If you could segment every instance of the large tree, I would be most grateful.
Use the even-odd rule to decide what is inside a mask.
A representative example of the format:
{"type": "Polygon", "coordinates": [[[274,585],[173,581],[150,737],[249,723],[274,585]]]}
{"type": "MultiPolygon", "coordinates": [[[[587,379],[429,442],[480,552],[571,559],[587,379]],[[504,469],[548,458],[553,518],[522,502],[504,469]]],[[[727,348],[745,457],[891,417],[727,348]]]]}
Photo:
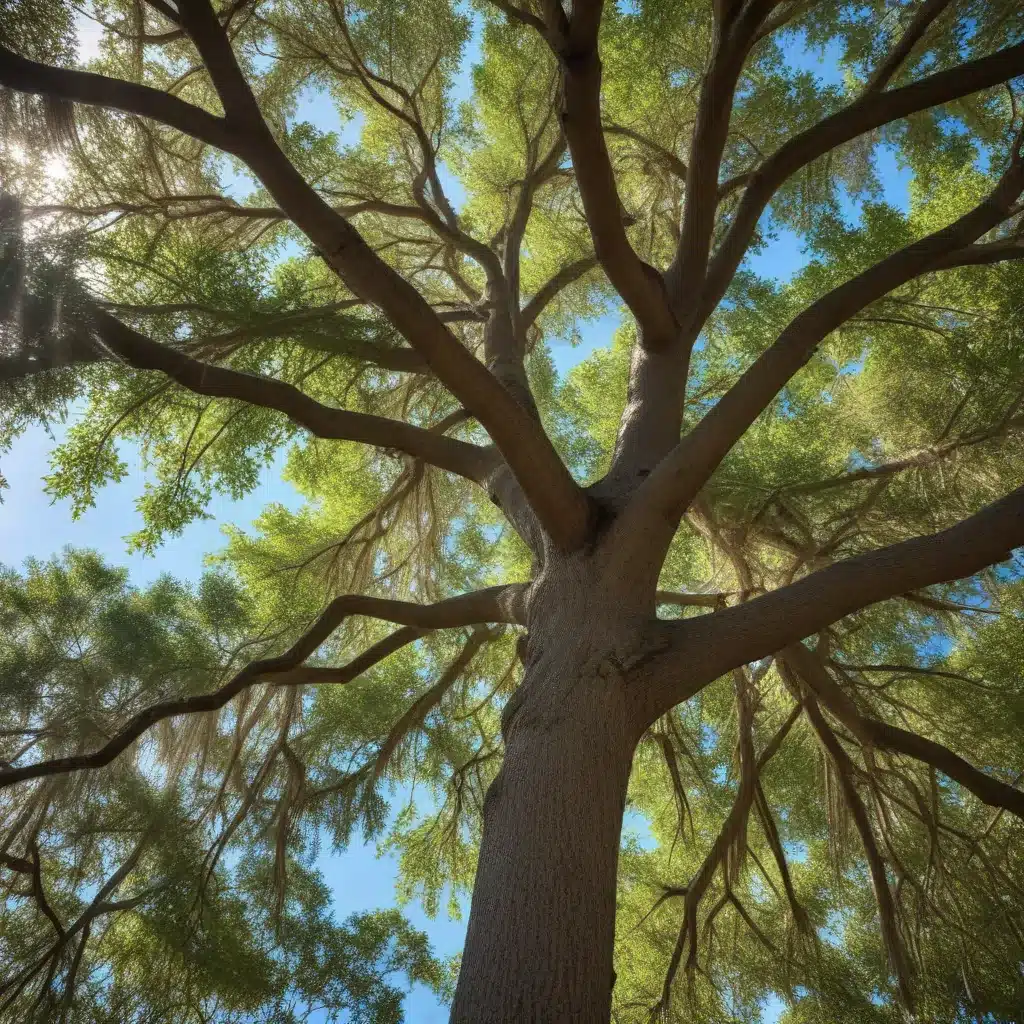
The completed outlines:
{"type": "Polygon", "coordinates": [[[53,455],[50,491],[86,508],[101,484],[124,475],[123,445],[136,444],[150,469],[133,544],[150,550],[204,513],[214,493],[247,494],[268,464],[283,472],[307,503],[267,508],[255,534],[233,533],[220,570],[194,591],[166,580],[144,592],[82,553],[5,577],[1,651],[5,1013],[124,1020],[288,1019],[324,1000],[336,1013],[381,982],[381,959],[441,987],[440,970],[397,917],[333,925],[312,862],[319,844],[379,833],[401,854],[405,895],[473,894],[451,1019],[461,1022],[756,1019],[766,994],[781,993],[790,1020],[1012,1020],[1024,1002],[1023,578],[1011,554],[1024,537],[1024,171],[1024,9],[1018,0],[638,0],[489,0],[96,0],[87,13],[103,27],[99,54],[83,69],[76,56],[72,3],[7,0],[0,13],[3,156],[3,402],[7,440],[34,420],[81,413],[53,455]],[[622,307],[615,339],[560,378],[551,346],[587,338],[601,312],[622,307]],[[791,278],[766,278],[776,240],[797,238],[809,259],[791,278]],[[827,85],[794,58],[824,48],[841,74],[827,85]],[[886,202],[887,161],[910,183],[907,202],[886,202]],[[643,813],[649,837],[622,842],[626,806],[643,813]],[[337,115],[336,132],[303,120],[312,108],[337,115]]]}

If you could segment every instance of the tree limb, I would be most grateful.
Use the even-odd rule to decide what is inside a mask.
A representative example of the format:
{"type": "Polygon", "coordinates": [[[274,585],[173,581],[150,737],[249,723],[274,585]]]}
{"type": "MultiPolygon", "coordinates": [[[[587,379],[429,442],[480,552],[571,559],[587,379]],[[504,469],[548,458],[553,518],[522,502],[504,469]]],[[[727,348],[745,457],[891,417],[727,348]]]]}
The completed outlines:
{"type": "Polygon", "coordinates": [[[931,535],[918,537],[841,561],[746,603],[694,618],[657,624],[666,651],[646,664],[644,678],[649,680],[648,715],[651,722],[736,665],[754,662],[814,633],[860,608],[927,586],[966,577],[1007,558],[1015,548],[1024,544],[1024,486],[952,527],[931,535]]]}
{"type": "Polygon", "coordinates": [[[929,27],[949,5],[952,0],[926,0],[919,8],[900,38],[886,55],[869,79],[864,91],[867,94],[878,92],[884,89],[909,56],[929,27]]]}
{"type": "Polygon", "coordinates": [[[344,595],[331,602],[315,622],[284,654],[250,662],[217,690],[209,693],[157,702],[134,716],[102,747],[93,752],[52,759],[0,772],[0,789],[30,779],[100,767],[112,761],[158,722],[176,716],[218,710],[247,688],[264,681],[284,686],[328,682],[345,685],[403,646],[416,640],[422,633],[436,629],[455,628],[482,622],[518,622],[522,618],[526,587],[522,584],[494,587],[427,605],[357,595],[344,595]],[[303,665],[348,617],[355,615],[365,615],[405,625],[346,665],[338,667],[307,666],[303,665]]]}
{"type": "Polygon", "coordinates": [[[879,127],[907,116],[998,85],[1024,73],[1024,42],[956,67],[930,75],[911,84],[891,91],[870,93],[814,126],[788,140],[752,173],[726,236],[713,258],[700,297],[692,312],[692,325],[701,325],[720,300],[747,250],[758,221],[777,190],[792,175],[829,151],[879,127]]]}
{"type": "Polygon", "coordinates": [[[575,4],[567,25],[561,5],[549,2],[545,34],[562,67],[564,104],[561,121],[569,147],[576,178],[597,257],[608,278],[639,323],[646,344],[666,345],[675,337],[677,326],[659,273],[639,258],[628,238],[622,213],[623,209],[602,127],[600,94],[601,86],[601,64],[598,54],[597,39],[603,4],[602,0],[591,0],[575,4]]]}
{"type": "Polygon", "coordinates": [[[801,644],[795,644],[785,650],[784,656],[796,669],[804,681],[831,713],[863,743],[902,753],[931,765],[967,789],[988,806],[1006,809],[1024,821],[1024,793],[1017,789],[981,771],[943,745],[923,736],[862,714],[838,684],[834,682],[818,657],[801,644]]]}
{"type": "Polygon", "coordinates": [[[355,229],[317,194],[278,146],[240,70],[223,29],[206,0],[190,0],[181,7],[182,23],[202,54],[229,118],[218,118],[157,90],[86,73],[49,67],[21,57],[0,46],[0,84],[19,90],[121,110],[162,121],[244,160],[286,214],[319,249],[323,257],[356,295],[380,308],[444,384],[491,435],[521,485],[538,519],[556,546],[571,550],[583,544],[592,527],[589,501],[558,456],[543,429],[492,374],[451,333],[422,295],[376,254],[355,229]]]}
{"type": "Polygon", "coordinates": [[[614,528],[621,538],[617,564],[647,568],[648,547],[657,555],[666,551],[679,519],[720,463],[784,385],[810,359],[819,343],[830,333],[870,303],[907,282],[942,265],[955,267],[958,253],[963,252],[968,262],[975,256],[971,243],[1005,219],[1024,187],[1024,133],[1016,138],[1010,164],[991,194],[974,209],[946,227],[906,246],[823,296],[797,316],[736,383],[644,481],[614,528]]]}
{"type": "Polygon", "coordinates": [[[92,315],[98,336],[107,348],[134,368],[162,372],[184,387],[198,394],[232,399],[282,412],[294,422],[319,437],[349,440],[403,452],[479,483],[484,483],[493,470],[493,458],[486,449],[410,424],[384,417],[324,406],[287,382],[199,361],[186,354],[154,341],[95,306],[92,315]]]}

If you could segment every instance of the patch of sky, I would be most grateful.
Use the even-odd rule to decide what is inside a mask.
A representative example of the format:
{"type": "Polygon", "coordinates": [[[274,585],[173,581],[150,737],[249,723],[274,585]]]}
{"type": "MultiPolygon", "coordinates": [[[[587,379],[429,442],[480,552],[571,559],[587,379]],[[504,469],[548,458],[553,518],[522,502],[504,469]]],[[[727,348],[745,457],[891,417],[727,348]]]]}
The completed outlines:
{"type": "Polygon", "coordinates": [[[717,746],[719,739],[719,733],[714,727],[703,722],[700,726],[700,748],[701,752],[707,754],[712,752],[717,746]]]}
{"type": "Polygon", "coordinates": [[[782,842],[782,846],[788,860],[796,863],[803,864],[807,862],[809,857],[809,847],[807,843],[801,840],[786,840],[782,842]]]}
{"type": "Polygon", "coordinates": [[[49,472],[49,454],[64,438],[73,420],[54,426],[52,439],[42,427],[29,428],[0,459],[9,487],[0,506],[0,563],[18,567],[29,557],[50,558],[64,545],[94,549],[110,562],[129,568],[132,583],[144,586],[168,571],[181,578],[196,579],[203,572],[205,554],[220,548],[226,540],[222,529],[228,525],[249,526],[271,501],[297,510],[303,498],[282,478],[285,452],[261,472],[259,483],[252,493],[239,500],[216,494],[209,505],[210,519],[190,523],[180,536],[169,538],[154,556],[127,551],[126,534],[143,526],[135,502],[152,478],[143,467],[137,451],[127,444],[119,450],[129,469],[122,481],[108,484],[97,492],[96,505],[72,521],[69,501],[52,499],[45,491],[42,477],[49,472]]]}
{"type": "MultiPolygon", "coordinates": [[[[399,871],[399,855],[358,835],[344,851],[332,851],[325,848],[315,863],[332,892],[332,909],[336,920],[341,922],[351,915],[393,906],[396,900],[395,886],[399,871]]],[[[435,919],[428,916],[419,901],[414,900],[401,909],[413,926],[429,934],[435,956],[450,957],[460,952],[464,944],[469,906],[468,899],[462,896],[459,900],[461,919],[453,919],[442,911],[435,919]]],[[[416,985],[404,1000],[406,1020],[427,1024],[440,1024],[448,1019],[448,1011],[427,988],[416,985]]],[[[385,828],[385,835],[395,818],[411,799],[411,789],[404,787],[390,793],[393,811],[385,828]]],[[[448,892],[442,894],[441,907],[447,906],[448,892]]]]}
{"type": "Polygon", "coordinates": [[[852,915],[850,909],[831,910],[828,915],[826,925],[818,930],[819,937],[828,944],[836,948],[842,947],[844,941],[843,934],[847,923],[852,915]]]}
{"type": "Polygon", "coordinates": [[[635,808],[628,808],[623,816],[622,843],[623,847],[629,844],[637,846],[646,851],[656,850],[659,844],[653,834],[649,818],[641,811],[635,808]]]}
{"type": "Polygon", "coordinates": [[[814,75],[820,85],[843,85],[843,76],[840,61],[842,54],[842,44],[838,39],[832,40],[826,46],[811,45],[804,30],[789,31],[784,37],[783,51],[784,59],[790,70],[807,72],[814,75]]]}
{"type": "Polygon", "coordinates": [[[556,338],[551,345],[551,355],[556,370],[562,378],[574,367],[585,360],[597,350],[610,347],[615,332],[623,321],[623,313],[618,310],[605,312],[599,317],[579,322],[577,326],[579,341],[575,344],[556,338]]]}
{"type": "Polygon", "coordinates": [[[761,1000],[758,1006],[761,1024],[775,1024],[781,1017],[786,1008],[786,1004],[781,997],[772,992],[770,995],[761,1000]]]}

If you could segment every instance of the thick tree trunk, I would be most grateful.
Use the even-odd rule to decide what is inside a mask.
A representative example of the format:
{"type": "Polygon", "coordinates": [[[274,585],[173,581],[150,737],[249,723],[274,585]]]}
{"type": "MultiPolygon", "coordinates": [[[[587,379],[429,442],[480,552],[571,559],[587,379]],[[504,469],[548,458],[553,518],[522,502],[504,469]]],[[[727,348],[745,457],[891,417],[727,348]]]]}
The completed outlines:
{"type": "Polygon", "coordinates": [[[483,838],[466,944],[451,1019],[459,1024],[522,1024],[526,1022],[572,1022],[608,1024],[613,982],[612,960],[616,911],[616,873],[622,820],[633,751],[638,738],[615,659],[593,654],[593,646],[573,641],[564,644],[575,650],[547,651],[528,666],[526,677],[505,716],[506,752],[503,767],[485,800],[483,838]]]}

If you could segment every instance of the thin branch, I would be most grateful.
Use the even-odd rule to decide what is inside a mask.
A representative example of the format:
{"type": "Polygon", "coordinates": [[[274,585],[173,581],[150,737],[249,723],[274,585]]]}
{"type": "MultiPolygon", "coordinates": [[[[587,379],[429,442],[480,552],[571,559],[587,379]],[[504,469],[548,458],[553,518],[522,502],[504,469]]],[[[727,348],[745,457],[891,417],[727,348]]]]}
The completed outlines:
{"type": "Polygon", "coordinates": [[[952,0],[926,0],[918,9],[908,26],[869,79],[864,91],[865,95],[882,91],[904,63],[929,27],[949,5],[952,0]]]}
{"type": "Polygon", "coordinates": [[[831,713],[863,743],[905,754],[931,765],[967,789],[987,805],[1007,810],[1024,821],[1024,792],[981,771],[943,745],[918,734],[889,724],[862,714],[845,693],[832,679],[818,657],[801,645],[794,645],[786,650],[785,656],[797,670],[804,681],[831,713]]]}
{"type": "Polygon", "coordinates": [[[726,236],[712,260],[699,302],[695,303],[691,318],[694,325],[702,324],[725,292],[748,247],[762,213],[783,183],[799,170],[830,151],[888,123],[998,85],[1024,73],[1024,43],[1019,43],[954,68],[935,73],[906,86],[891,91],[868,94],[809,129],[791,138],[753,172],[726,236]]]}
{"type": "MultiPolygon", "coordinates": [[[[898,926],[897,911],[888,881],[884,862],[878,848],[866,809],[853,781],[854,769],[853,763],[824,719],[814,698],[805,694],[804,707],[810,722],[835,767],[843,795],[861,839],[867,860],[879,913],[882,937],[890,964],[896,976],[901,999],[908,1008],[913,1008],[913,998],[910,987],[909,970],[898,926]]],[[[784,659],[780,663],[781,670],[788,675],[786,663],[784,659]]],[[[790,676],[790,685],[796,685],[790,676]]]]}
{"type": "Polygon", "coordinates": [[[590,256],[573,261],[562,268],[539,288],[523,308],[520,317],[524,329],[532,325],[548,305],[563,289],[581,278],[599,264],[596,257],[590,256]]]}
{"type": "Polygon", "coordinates": [[[418,698],[396,722],[381,745],[373,762],[371,777],[375,781],[384,774],[398,747],[409,734],[420,727],[428,715],[463,674],[479,651],[494,636],[488,629],[475,629],[463,645],[459,653],[441,675],[436,683],[418,698]]]}
{"type": "Polygon", "coordinates": [[[335,599],[304,634],[284,654],[250,662],[222,687],[210,693],[162,701],[139,712],[99,750],[41,762],[0,772],[0,789],[29,779],[101,767],[111,762],[158,722],[171,717],[217,710],[247,688],[265,681],[285,686],[312,683],[346,684],[401,647],[416,640],[424,632],[436,629],[455,628],[482,622],[518,622],[522,616],[522,604],[527,589],[522,584],[490,588],[427,605],[348,594],[335,599]],[[405,625],[343,667],[305,666],[304,662],[352,615],[366,615],[405,625]]]}

